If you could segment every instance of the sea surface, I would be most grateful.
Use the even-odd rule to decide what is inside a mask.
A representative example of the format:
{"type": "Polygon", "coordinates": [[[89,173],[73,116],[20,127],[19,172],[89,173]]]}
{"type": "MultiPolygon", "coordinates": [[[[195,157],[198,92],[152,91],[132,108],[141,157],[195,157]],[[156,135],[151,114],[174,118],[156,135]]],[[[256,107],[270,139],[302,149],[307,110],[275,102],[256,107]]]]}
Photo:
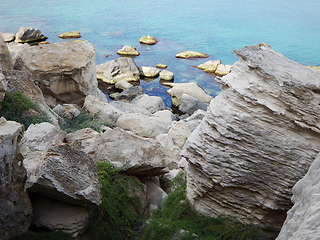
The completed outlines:
{"type": "MultiPolygon", "coordinates": [[[[97,53],[96,64],[100,64],[120,57],[115,53],[124,45],[134,46],[140,52],[140,56],[133,58],[138,66],[154,66],[159,63],[168,65],[168,70],[173,72],[175,76],[175,82],[196,82],[205,88],[208,93],[214,97],[220,92],[220,86],[215,80],[215,76],[190,66],[201,64],[209,60],[220,59],[223,64],[232,64],[238,60],[231,52],[244,46],[255,45],[261,42],[265,42],[271,45],[272,49],[303,65],[320,65],[320,0],[314,0],[301,1],[297,0],[284,1],[272,0],[227,0],[223,1],[211,0],[160,0],[156,1],[144,0],[119,0],[115,1],[97,0],[54,0],[41,1],[37,0],[26,1],[18,0],[0,0],[0,32],[16,33],[21,26],[39,28],[48,39],[50,43],[65,41],[56,37],[62,33],[68,31],[76,30],[80,32],[83,40],[87,40],[95,45],[97,53]],[[190,50],[202,52],[211,55],[206,59],[175,59],[175,53],[190,50]],[[140,37],[148,35],[155,37],[158,41],[157,45],[149,46],[139,44],[140,37]]],[[[171,99],[166,92],[168,88],[160,84],[158,78],[151,81],[140,80],[140,84],[148,95],[162,96],[167,106],[171,106],[171,99]]]]}

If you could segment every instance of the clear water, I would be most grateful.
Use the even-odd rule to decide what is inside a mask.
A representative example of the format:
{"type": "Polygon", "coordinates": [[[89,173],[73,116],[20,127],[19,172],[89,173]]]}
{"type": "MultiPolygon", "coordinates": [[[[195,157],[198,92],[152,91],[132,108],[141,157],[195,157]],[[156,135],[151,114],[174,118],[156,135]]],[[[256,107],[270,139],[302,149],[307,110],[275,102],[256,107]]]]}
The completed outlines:
{"type": "MultiPolygon", "coordinates": [[[[237,59],[231,52],[246,45],[253,45],[263,42],[270,44],[273,50],[281,53],[290,59],[305,65],[320,65],[320,13],[320,0],[314,0],[303,1],[297,0],[284,1],[268,0],[227,0],[223,1],[211,0],[192,1],[188,0],[136,1],[123,0],[111,1],[96,0],[88,1],[80,0],[30,1],[14,0],[6,1],[2,0],[0,11],[0,32],[7,32],[16,33],[21,26],[38,27],[51,43],[63,41],[57,37],[60,33],[75,30],[80,31],[83,40],[88,40],[96,46],[97,54],[96,64],[100,64],[120,57],[115,53],[124,45],[135,46],[141,55],[134,59],[138,66],[154,66],[159,63],[168,64],[168,69],[175,74],[175,82],[197,82],[205,88],[210,95],[215,96],[220,92],[220,86],[214,79],[214,75],[207,74],[198,69],[190,66],[200,64],[208,60],[219,59],[225,64],[233,64],[237,59]],[[180,51],[193,50],[206,53],[211,56],[207,59],[199,59],[193,60],[177,59],[173,56],[180,51]],[[139,45],[139,38],[144,35],[149,35],[157,38],[158,44],[151,46],[139,45]],[[104,54],[110,55],[107,59],[104,54]]],[[[141,85],[149,95],[161,96],[169,107],[172,99],[166,94],[167,88],[159,84],[159,78],[150,82],[140,81],[141,85]]]]}

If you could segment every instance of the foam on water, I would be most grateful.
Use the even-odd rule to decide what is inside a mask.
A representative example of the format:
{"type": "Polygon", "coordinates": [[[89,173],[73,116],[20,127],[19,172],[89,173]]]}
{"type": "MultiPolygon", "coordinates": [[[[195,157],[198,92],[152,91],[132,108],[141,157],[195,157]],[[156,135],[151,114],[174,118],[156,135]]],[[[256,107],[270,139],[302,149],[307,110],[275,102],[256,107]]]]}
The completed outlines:
{"type": "MultiPolygon", "coordinates": [[[[154,66],[159,63],[168,64],[168,69],[175,74],[175,82],[197,82],[205,88],[213,97],[219,93],[219,84],[215,82],[213,75],[205,74],[200,70],[190,66],[200,64],[208,60],[219,59],[225,64],[232,64],[238,59],[230,52],[246,45],[252,45],[265,42],[271,45],[272,49],[283,54],[290,59],[305,65],[320,65],[320,46],[318,42],[320,38],[320,13],[320,0],[310,0],[306,2],[295,0],[288,2],[281,2],[274,0],[245,0],[241,1],[231,0],[220,1],[214,0],[201,0],[196,2],[191,0],[133,1],[126,0],[110,1],[97,0],[89,1],[80,0],[32,1],[11,0],[1,3],[0,16],[0,32],[7,32],[16,33],[21,26],[26,26],[39,28],[51,43],[70,40],[62,40],[57,37],[60,33],[73,30],[80,31],[82,38],[95,44],[97,52],[97,65],[119,57],[116,53],[123,45],[132,45],[142,54],[134,59],[138,66],[154,66]],[[191,60],[177,59],[173,56],[180,51],[193,50],[209,54],[211,58],[191,60]],[[138,41],[142,35],[148,35],[156,37],[159,42],[153,46],[140,45],[138,41]],[[110,55],[107,59],[104,54],[110,55]]],[[[158,83],[158,79],[151,82],[140,82],[148,94],[161,96],[169,107],[171,98],[164,92],[168,89],[158,83]]]]}

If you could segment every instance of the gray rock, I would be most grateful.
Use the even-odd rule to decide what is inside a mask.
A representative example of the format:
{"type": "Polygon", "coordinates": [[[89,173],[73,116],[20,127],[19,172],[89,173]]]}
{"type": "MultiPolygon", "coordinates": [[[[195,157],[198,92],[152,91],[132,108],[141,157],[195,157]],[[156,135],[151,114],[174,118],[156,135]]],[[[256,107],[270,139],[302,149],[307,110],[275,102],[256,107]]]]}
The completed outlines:
{"type": "Polygon", "coordinates": [[[115,98],[116,101],[120,101],[123,100],[127,102],[131,102],[132,100],[138,96],[145,94],[145,93],[142,87],[140,86],[133,86],[131,87],[126,89],[118,95],[115,98]]]}
{"type": "Polygon", "coordinates": [[[140,107],[131,103],[128,103],[124,101],[111,101],[113,102],[109,102],[109,104],[115,107],[121,111],[125,113],[140,113],[148,116],[152,116],[152,115],[146,108],[140,107]]]}
{"type": "Polygon", "coordinates": [[[184,113],[186,113],[192,115],[196,110],[201,109],[205,111],[207,110],[208,105],[187,94],[182,94],[182,95],[179,101],[179,110],[184,113]]]}
{"type": "Polygon", "coordinates": [[[271,226],[277,229],[281,227],[287,212],[291,207],[291,189],[298,180],[303,177],[320,150],[320,94],[320,73],[309,68],[289,60],[282,55],[264,46],[249,46],[233,52],[239,57],[239,61],[234,64],[231,73],[219,79],[222,92],[211,101],[207,114],[200,124],[189,137],[182,154],[189,162],[187,195],[196,210],[206,215],[217,216],[224,214],[233,216],[245,223],[266,227],[271,226]]]}
{"type": "Polygon", "coordinates": [[[121,80],[115,83],[115,88],[116,88],[124,90],[128,88],[133,86],[132,84],[125,80],[121,80]]]}
{"type": "Polygon", "coordinates": [[[121,57],[121,58],[116,59],[102,64],[97,66],[96,69],[97,77],[103,81],[110,84],[114,84],[119,81],[123,80],[130,81],[138,81],[140,78],[140,74],[137,66],[132,58],[125,57],[121,57]]]}
{"type": "Polygon", "coordinates": [[[167,81],[172,81],[174,78],[174,74],[171,72],[167,70],[162,70],[160,73],[160,79],[167,81]]]}
{"type": "Polygon", "coordinates": [[[319,172],[320,166],[320,153],[318,155],[310,167],[306,175],[300,180],[296,183],[292,190],[293,195],[291,200],[294,204],[292,208],[288,211],[286,220],[283,225],[277,240],[288,240],[311,239],[318,239],[320,235],[320,197],[320,190],[319,186],[320,182],[320,176],[319,172]]]}
{"type": "Polygon", "coordinates": [[[149,96],[146,94],[134,98],[131,102],[131,103],[139,107],[142,107],[146,109],[151,113],[156,113],[154,112],[160,111],[165,109],[165,106],[163,101],[162,98],[155,96],[149,96]]]}
{"type": "Polygon", "coordinates": [[[172,137],[168,134],[161,134],[156,137],[157,142],[158,140],[165,150],[166,156],[166,160],[167,166],[169,169],[170,170],[179,168],[179,162],[181,159],[181,158],[180,154],[181,150],[179,147],[175,146],[172,137]]]}
{"type": "Polygon", "coordinates": [[[29,27],[21,27],[17,33],[16,32],[16,37],[15,42],[21,43],[25,43],[37,41],[43,41],[47,39],[48,38],[44,36],[39,29],[37,29],[29,27]]]}
{"type": "Polygon", "coordinates": [[[73,119],[79,116],[81,112],[81,108],[78,106],[74,104],[65,104],[61,105],[59,104],[52,110],[55,112],[60,116],[69,120],[73,119]]]}
{"type": "Polygon", "coordinates": [[[186,122],[182,120],[180,120],[172,126],[168,133],[172,138],[174,143],[177,147],[182,148],[184,145],[187,139],[190,135],[191,134],[191,130],[189,124],[186,122]]]}
{"type": "Polygon", "coordinates": [[[2,37],[3,38],[5,42],[11,42],[15,40],[15,35],[11,33],[0,33],[0,37],[1,35],[2,37]]]}
{"type": "Polygon", "coordinates": [[[146,185],[147,189],[147,200],[149,204],[149,208],[151,212],[152,211],[157,209],[162,208],[163,205],[168,196],[169,195],[152,181],[151,180],[147,180],[143,182],[146,185]]]}
{"type": "Polygon", "coordinates": [[[155,78],[159,76],[160,70],[156,68],[152,67],[151,67],[141,66],[143,67],[138,67],[140,74],[140,76],[145,77],[151,78],[155,78]]]}
{"type": "Polygon", "coordinates": [[[0,137],[1,141],[0,148],[0,220],[0,238],[4,240],[8,240],[13,237],[27,232],[31,222],[32,210],[28,194],[24,189],[24,184],[26,173],[22,165],[22,158],[18,151],[18,146],[23,130],[23,126],[17,122],[7,121],[2,117],[0,120],[0,137]]]}
{"type": "Polygon", "coordinates": [[[2,72],[2,74],[6,76],[6,77],[11,76],[13,69],[13,64],[11,60],[11,56],[8,48],[7,45],[2,37],[0,35],[0,72],[2,72]]]}

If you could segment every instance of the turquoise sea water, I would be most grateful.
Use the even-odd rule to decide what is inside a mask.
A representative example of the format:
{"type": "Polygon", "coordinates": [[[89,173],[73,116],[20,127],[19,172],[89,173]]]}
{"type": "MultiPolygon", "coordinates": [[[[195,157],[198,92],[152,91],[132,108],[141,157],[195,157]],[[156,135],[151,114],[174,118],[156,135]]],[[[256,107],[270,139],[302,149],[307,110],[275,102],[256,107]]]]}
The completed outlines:
{"type": "MultiPolygon", "coordinates": [[[[232,64],[238,59],[230,52],[246,45],[253,45],[263,42],[270,44],[273,50],[281,53],[290,59],[305,65],[320,65],[320,13],[320,0],[301,1],[293,0],[282,2],[274,0],[245,0],[241,1],[231,0],[220,1],[214,0],[206,0],[192,1],[188,0],[136,1],[122,0],[112,1],[94,0],[90,1],[78,0],[33,1],[11,0],[1,2],[0,15],[0,32],[7,32],[16,33],[21,26],[38,28],[47,36],[50,43],[65,41],[57,37],[60,33],[75,30],[80,31],[83,40],[88,40],[96,46],[97,54],[96,64],[100,64],[120,57],[115,53],[124,45],[129,45],[137,48],[141,55],[134,59],[138,66],[154,66],[159,63],[168,64],[168,70],[173,72],[175,76],[175,82],[197,82],[205,88],[210,95],[215,96],[219,93],[219,84],[215,82],[214,75],[207,74],[198,69],[190,66],[199,64],[209,60],[220,59],[223,64],[232,64]],[[209,54],[210,58],[193,60],[177,59],[173,56],[180,51],[193,50],[209,54]],[[159,42],[152,46],[139,45],[139,38],[144,35],[149,35],[157,38],[159,42]],[[107,59],[104,54],[110,55],[107,59]]],[[[167,88],[159,84],[159,78],[150,82],[140,81],[141,85],[149,95],[161,96],[169,107],[171,99],[166,93],[167,88]]]]}

